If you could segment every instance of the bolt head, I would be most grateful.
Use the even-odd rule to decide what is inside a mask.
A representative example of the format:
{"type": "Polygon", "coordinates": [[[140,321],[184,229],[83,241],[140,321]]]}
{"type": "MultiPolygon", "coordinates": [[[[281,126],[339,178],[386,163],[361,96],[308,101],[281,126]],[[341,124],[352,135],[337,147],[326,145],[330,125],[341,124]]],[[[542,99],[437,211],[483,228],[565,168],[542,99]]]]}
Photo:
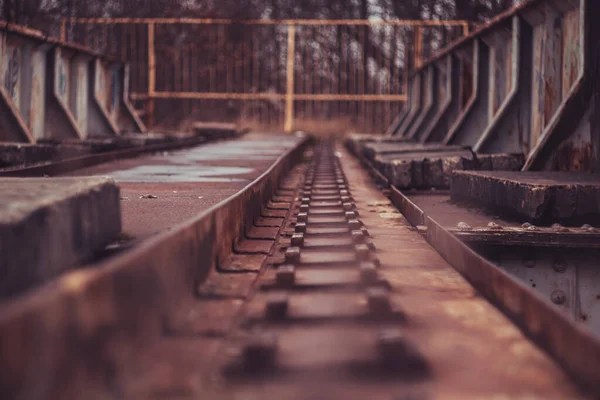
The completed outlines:
{"type": "Polygon", "coordinates": [[[306,231],[306,223],[297,223],[295,226],[295,232],[298,233],[305,233],[306,231]]]}
{"type": "Polygon", "coordinates": [[[308,214],[306,213],[299,213],[297,216],[297,221],[299,222],[303,222],[303,223],[307,222],[308,218],[308,214]]]}
{"type": "Polygon", "coordinates": [[[392,307],[390,299],[387,290],[383,288],[379,287],[368,288],[366,294],[369,311],[370,315],[376,318],[380,318],[388,316],[392,313],[392,307]]]}
{"type": "Polygon", "coordinates": [[[287,293],[282,292],[272,293],[267,297],[265,314],[268,320],[280,320],[285,319],[287,315],[288,307],[289,302],[287,293]]]}
{"type": "Polygon", "coordinates": [[[286,250],[285,255],[285,260],[286,264],[295,264],[299,262],[300,260],[300,248],[298,247],[291,247],[286,250]]]}
{"type": "Polygon", "coordinates": [[[295,274],[296,276],[295,266],[285,264],[287,265],[282,265],[277,269],[276,276],[276,282],[277,286],[287,288],[294,286],[295,282],[295,274]]]}
{"type": "Polygon", "coordinates": [[[378,280],[377,268],[374,263],[368,262],[362,262],[360,265],[360,274],[362,283],[367,286],[375,284],[378,280]]]}
{"type": "Polygon", "coordinates": [[[365,243],[365,238],[366,240],[364,233],[360,230],[353,230],[351,233],[352,238],[354,243],[356,244],[360,244],[365,243]]]}
{"type": "Polygon", "coordinates": [[[346,220],[350,220],[358,218],[357,217],[356,213],[353,211],[347,211],[346,210],[345,215],[346,220]]]}
{"type": "Polygon", "coordinates": [[[304,243],[304,234],[302,233],[294,233],[292,236],[291,241],[291,245],[294,247],[302,247],[304,243]]]}
{"type": "Polygon", "coordinates": [[[370,254],[370,250],[368,246],[365,244],[358,244],[356,245],[355,246],[355,251],[356,259],[359,261],[364,261],[368,260],[370,254]]]}
{"type": "Polygon", "coordinates": [[[349,229],[352,231],[361,229],[361,225],[360,221],[356,219],[353,219],[348,221],[349,229]]]}

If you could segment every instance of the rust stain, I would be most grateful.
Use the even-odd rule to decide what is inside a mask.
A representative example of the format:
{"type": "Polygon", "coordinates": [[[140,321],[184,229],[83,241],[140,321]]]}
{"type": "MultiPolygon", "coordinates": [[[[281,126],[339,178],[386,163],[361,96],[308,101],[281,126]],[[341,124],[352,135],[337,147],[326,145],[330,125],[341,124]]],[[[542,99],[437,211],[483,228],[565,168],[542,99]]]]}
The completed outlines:
{"type": "Polygon", "coordinates": [[[552,169],[557,171],[580,172],[593,172],[594,164],[594,160],[591,142],[583,142],[581,147],[576,146],[570,142],[561,144],[554,155],[552,163],[552,169]]]}

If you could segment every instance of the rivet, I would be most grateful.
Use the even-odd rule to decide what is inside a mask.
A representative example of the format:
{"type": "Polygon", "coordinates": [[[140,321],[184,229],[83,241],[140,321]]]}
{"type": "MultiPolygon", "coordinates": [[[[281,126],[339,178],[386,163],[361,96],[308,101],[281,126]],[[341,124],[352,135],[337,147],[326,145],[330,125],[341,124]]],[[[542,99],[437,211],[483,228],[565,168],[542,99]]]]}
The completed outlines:
{"type": "Polygon", "coordinates": [[[298,247],[291,247],[286,250],[285,255],[285,260],[286,264],[294,264],[299,262],[300,260],[300,248],[298,247]]]}
{"type": "Polygon", "coordinates": [[[285,319],[287,314],[289,301],[287,293],[283,292],[274,292],[276,293],[271,293],[267,296],[266,307],[265,313],[268,320],[280,320],[285,319]]]}
{"type": "Polygon", "coordinates": [[[357,219],[353,219],[348,221],[349,229],[352,231],[361,229],[361,223],[357,219]]]}
{"type": "Polygon", "coordinates": [[[554,290],[551,295],[551,299],[553,303],[559,305],[563,305],[566,301],[566,294],[561,290],[554,290]]]}
{"type": "Polygon", "coordinates": [[[242,354],[242,363],[245,370],[250,373],[272,369],[275,367],[278,345],[277,337],[269,333],[262,332],[260,333],[256,333],[247,339],[243,347],[242,354]]]}
{"type": "Polygon", "coordinates": [[[538,231],[539,229],[538,227],[530,223],[524,223],[522,226],[522,228],[532,231],[538,231]]]}
{"type": "Polygon", "coordinates": [[[488,229],[495,230],[503,230],[503,227],[498,224],[494,222],[491,222],[487,225],[488,229]]]}
{"type": "Polygon", "coordinates": [[[472,230],[472,227],[466,223],[464,222],[460,222],[457,224],[457,228],[462,231],[465,231],[472,230]]]}
{"type": "Polygon", "coordinates": [[[276,274],[276,282],[277,286],[287,288],[294,286],[296,273],[295,266],[286,264],[278,267],[276,274]]]}
{"type": "Polygon", "coordinates": [[[371,287],[373,288],[368,288],[366,294],[369,311],[372,316],[377,318],[389,316],[392,312],[392,306],[386,289],[378,287],[371,287]]]}
{"type": "Polygon", "coordinates": [[[370,251],[367,245],[365,244],[359,244],[355,246],[355,255],[357,260],[360,261],[366,261],[369,257],[370,251]]]}
{"type": "Polygon", "coordinates": [[[303,222],[303,223],[307,222],[308,218],[308,214],[306,213],[299,213],[297,216],[297,221],[299,222],[303,222]]]}
{"type": "Polygon", "coordinates": [[[567,269],[567,263],[562,257],[558,256],[554,258],[553,263],[553,270],[559,273],[564,273],[567,269]]]}
{"type": "Polygon", "coordinates": [[[356,213],[353,211],[347,211],[346,210],[345,215],[346,220],[350,220],[358,218],[357,217],[356,213]]]}
{"type": "Polygon", "coordinates": [[[588,232],[595,232],[596,230],[597,229],[588,224],[583,224],[585,225],[582,225],[581,229],[588,232]]]}
{"type": "Polygon", "coordinates": [[[304,233],[294,233],[292,236],[291,241],[291,245],[295,247],[302,247],[304,243],[304,233]]]}
{"type": "Polygon", "coordinates": [[[305,233],[306,231],[306,223],[297,223],[295,226],[295,232],[298,233],[305,233]]]}
{"type": "Polygon", "coordinates": [[[558,223],[556,223],[551,226],[551,229],[557,232],[569,232],[570,230],[562,225],[558,223]]]}
{"type": "Polygon", "coordinates": [[[377,269],[374,263],[370,262],[362,262],[360,265],[360,272],[361,280],[366,286],[371,285],[377,282],[378,278],[377,273],[377,269]]]}

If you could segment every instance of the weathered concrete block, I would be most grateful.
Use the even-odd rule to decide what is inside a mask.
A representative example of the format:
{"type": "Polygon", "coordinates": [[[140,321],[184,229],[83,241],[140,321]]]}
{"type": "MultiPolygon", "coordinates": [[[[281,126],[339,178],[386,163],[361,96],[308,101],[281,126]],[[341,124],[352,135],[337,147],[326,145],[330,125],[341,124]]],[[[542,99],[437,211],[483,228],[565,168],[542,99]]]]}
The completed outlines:
{"type": "Polygon", "coordinates": [[[390,156],[377,156],[375,164],[388,178],[393,185],[400,189],[417,188],[449,188],[451,174],[455,170],[472,169],[476,166],[476,162],[473,153],[469,151],[464,150],[460,151],[432,152],[416,152],[390,156]]]}
{"type": "Polygon", "coordinates": [[[521,172],[499,171],[479,172],[454,172],[451,181],[451,196],[453,200],[467,201],[475,203],[495,211],[536,223],[549,224],[554,222],[571,223],[597,223],[600,219],[600,176],[589,174],[561,172],[521,172]]]}
{"type": "Polygon", "coordinates": [[[51,278],[91,258],[95,252],[102,249],[121,229],[119,189],[111,179],[100,177],[88,178],[0,178],[0,296],[4,297],[12,295],[51,278]]]}
{"type": "Polygon", "coordinates": [[[478,170],[493,171],[519,171],[523,167],[525,160],[524,154],[505,154],[501,153],[499,154],[477,154],[477,157],[479,164],[478,170]]]}

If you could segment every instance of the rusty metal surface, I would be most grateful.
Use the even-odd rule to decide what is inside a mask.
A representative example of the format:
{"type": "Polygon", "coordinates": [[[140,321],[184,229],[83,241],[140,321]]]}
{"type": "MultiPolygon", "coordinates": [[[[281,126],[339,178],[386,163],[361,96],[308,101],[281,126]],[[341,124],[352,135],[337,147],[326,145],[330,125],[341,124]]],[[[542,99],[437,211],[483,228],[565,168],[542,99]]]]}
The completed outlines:
{"type": "Polygon", "coordinates": [[[123,130],[138,132],[144,131],[144,126],[137,123],[132,108],[128,105],[126,67],[105,56],[96,53],[84,47],[71,45],[48,38],[38,32],[14,25],[4,24],[0,36],[0,52],[2,53],[0,69],[0,116],[3,122],[0,139],[7,141],[32,142],[45,138],[83,138],[89,136],[114,135],[123,130]],[[114,66],[111,78],[106,86],[112,93],[113,109],[104,107],[98,102],[96,78],[90,79],[97,69],[95,65],[110,64],[114,66]]]}

